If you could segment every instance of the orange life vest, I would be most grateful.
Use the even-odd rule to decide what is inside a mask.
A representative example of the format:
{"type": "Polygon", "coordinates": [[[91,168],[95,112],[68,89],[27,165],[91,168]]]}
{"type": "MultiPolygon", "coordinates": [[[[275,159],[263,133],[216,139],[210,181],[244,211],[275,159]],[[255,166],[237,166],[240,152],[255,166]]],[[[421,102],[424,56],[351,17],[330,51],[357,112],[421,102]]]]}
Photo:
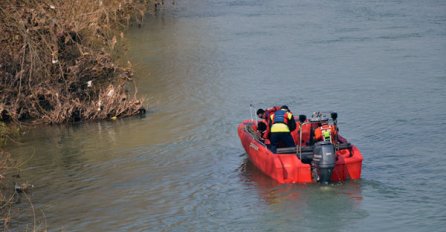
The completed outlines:
{"type": "Polygon", "coordinates": [[[257,122],[259,123],[257,124],[262,123],[265,125],[265,130],[261,131],[257,128],[257,129],[260,134],[261,138],[262,138],[264,143],[266,144],[270,144],[270,142],[268,138],[269,136],[269,125],[266,119],[262,119],[257,122]]]}
{"type": "Polygon", "coordinates": [[[330,125],[326,124],[327,125],[322,125],[322,126],[315,129],[314,135],[314,139],[320,141],[329,141],[333,143],[335,142],[336,128],[334,125],[330,125]]]}

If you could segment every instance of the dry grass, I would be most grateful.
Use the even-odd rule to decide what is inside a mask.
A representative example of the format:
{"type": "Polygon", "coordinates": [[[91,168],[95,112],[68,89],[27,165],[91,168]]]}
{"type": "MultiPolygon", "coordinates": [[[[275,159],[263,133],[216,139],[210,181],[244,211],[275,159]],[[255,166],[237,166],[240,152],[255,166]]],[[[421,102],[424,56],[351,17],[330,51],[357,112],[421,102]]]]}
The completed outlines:
{"type": "Polygon", "coordinates": [[[0,229],[2,226],[6,232],[7,229],[11,221],[11,216],[12,206],[14,205],[16,197],[14,187],[9,183],[9,179],[6,178],[8,172],[14,165],[11,160],[10,156],[7,152],[0,151],[0,225],[0,229]]]}
{"type": "Polygon", "coordinates": [[[26,231],[47,231],[46,219],[43,211],[37,210],[32,202],[30,193],[33,186],[27,183],[16,183],[20,181],[20,168],[21,164],[14,162],[9,153],[0,150],[0,231],[7,231],[16,230],[18,226],[22,227],[26,227],[26,231]],[[17,203],[23,202],[25,207],[20,208],[14,207],[17,203]],[[21,225],[18,224],[17,218],[21,218],[22,222],[21,225]]]}
{"type": "Polygon", "coordinates": [[[0,53],[0,120],[18,122],[29,121],[36,123],[60,123],[74,121],[91,120],[130,116],[143,112],[143,100],[136,97],[136,89],[132,82],[132,72],[130,68],[116,65],[111,56],[117,48],[124,35],[123,30],[132,23],[141,24],[146,10],[160,5],[150,0],[75,0],[71,1],[49,0],[2,0],[0,4],[0,42],[2,46],[0,53]]]}
{"type": "MultiPolygon", "coordinates": [[[[69,1],[55,0],[0,0],[0,147],[16,129],[3,123],[14,122],[18,125],[26,123],[34,124],[45,123],[50,124],[89,120],[98,120],[117,117],[124,117],[144,113],[143,100],[138,98],[136,88],[132,79],[133,74],[130,65],[118,65],[111,54],[121,54],[120,44],[124,37],[125,29],[132,24],[141,25],[145,12],[158,10],[163,0],[73,0],[69,1]]],[[[18,195],[10,173],[18,169],[11,159],[9,154],[0,150],[0,227],[7,231],[10,226],[13,208],[18,195]]],[[[34,217],[32,231],[46,231],[46,223],[37,223],[34,207],[30,197],[22,192],[28,201],[34,217]]]]}

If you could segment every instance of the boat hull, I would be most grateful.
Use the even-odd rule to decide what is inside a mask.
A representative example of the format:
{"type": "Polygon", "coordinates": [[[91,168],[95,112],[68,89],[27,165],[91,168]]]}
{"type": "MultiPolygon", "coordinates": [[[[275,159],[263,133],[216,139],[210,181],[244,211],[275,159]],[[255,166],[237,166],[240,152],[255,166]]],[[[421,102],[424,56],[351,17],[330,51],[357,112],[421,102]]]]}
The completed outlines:
{"type": "MultiPolygon", "coordinates": [[[[280,183],[309,183],[316,182],[312,177],[311,166],[302,162],[295,153],[289,154],[274,154],[261,142],[257,138],[253,132],[255,131],[256,127],[254,122],[250,120],[244,120],[238,127],[238,134],[242,144],[251,162],[265,174],[280,183]]],[[[337,151],[337,157],[336,164],[331,177],[331,181],[336,182],[344,181],[350,179],[359,179],[361,175],[362,160],[363,160],[361,153],[354,145],[351,149],[345,149],[337,151]]]]}

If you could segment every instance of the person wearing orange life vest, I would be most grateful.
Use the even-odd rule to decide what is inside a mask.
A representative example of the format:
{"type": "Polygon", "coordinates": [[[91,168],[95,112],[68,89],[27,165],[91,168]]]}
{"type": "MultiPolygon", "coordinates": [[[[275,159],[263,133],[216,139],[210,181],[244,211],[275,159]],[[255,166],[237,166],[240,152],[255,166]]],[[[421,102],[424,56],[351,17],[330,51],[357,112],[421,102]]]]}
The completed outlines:
{"type": "Polygon", "coordinates": [[[259,119],[257,125],[257,129],[259,133],[261,139],[265,144],[269,145],[269,125],[270,115],[275,112],[275,111],[280,110],[280,106],[274,106],[264,109],[266,110],[259,108],[256,113],[259,119]]]}
{"type": "Polygon", "coordinates": [[[266,114],[265,110],[261,109],[258,109],[256,113],[259,119],[257,125],[257,129],[259,133],[261,141],[262,140],[264,140],[264,142],[266,142],[265,139],[267,139],[268,129],[268,123],[266,118],[266,114]]]}
{"type": "Polygon", "coordinates": [[[336,142],[335,140],[337,132],[336,126],[334,125],[330,125],[328,124],[328,120],[324,120],[322,121],[321,122],[321,126],[315,129],[314,134],[314,139],[317,141],[328,141],[334,144],[336,142]]]}
{"type": "Polygon", "coordinates": [[[281,108],[270,115],[269,125],[270,127],[270,134],[271,150],[274,154],[279,146],[284,147],[296,147],[290,131],[294,131],[296,128],[296,123],[292,114],[287,106],[283,105],[281,108]]]}
{"type": "Polygon", "coordinates": [[[268,121],[270,119],[270,115],[275,112],[279,110],[280,110],[281,107],[279,106],[272,106],[274,107],[270,107],[265,109],[265,113],[264,115],[266,120],[268,121]]]}

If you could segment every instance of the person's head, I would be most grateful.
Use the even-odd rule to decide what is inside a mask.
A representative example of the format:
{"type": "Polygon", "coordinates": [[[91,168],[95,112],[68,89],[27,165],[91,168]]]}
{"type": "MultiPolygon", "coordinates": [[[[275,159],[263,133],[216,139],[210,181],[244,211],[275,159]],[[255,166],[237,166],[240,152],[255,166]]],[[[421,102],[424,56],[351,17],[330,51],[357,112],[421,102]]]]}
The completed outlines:
{"type": "Polygon", "coordinates": [[[321,121],[321,125],[327,125],[328,123],[328,119],[322,119],[321,121]]]}
{"type": "Polygon", "coordinates": [[[287,105],[282,105],[280,109],[283,110],[290,112],[288,111],[290,111],[287,105]]]}
{"type": "Polygon", "coordinates": [[[264,117],[265,111],[262,109],[258,109],[257,112],[258,113],[256,113],[259,118],[263,118],[264,117]]]}

